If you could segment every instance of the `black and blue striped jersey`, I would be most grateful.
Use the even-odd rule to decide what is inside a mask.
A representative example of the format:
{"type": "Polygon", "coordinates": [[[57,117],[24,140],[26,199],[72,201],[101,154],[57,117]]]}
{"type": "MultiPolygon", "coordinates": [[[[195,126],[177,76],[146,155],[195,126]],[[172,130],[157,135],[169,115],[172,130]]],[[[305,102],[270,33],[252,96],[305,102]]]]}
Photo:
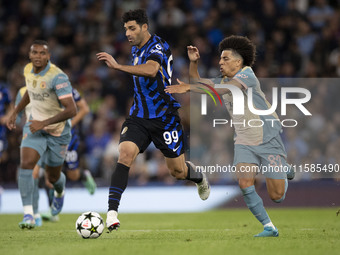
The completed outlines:
{"type": "Polygon", "coordinates": [[[174,112],[180,107],[180,104],[173,98],[171,94],[164,92],[165,87],[171,84],[171,78],[173,67],[173,60],[170,48],[166,41],[156,35],[152,35],[148,42],[143,47],[139,49],[135,46],[132,47],[132,61],[133,65],[145,64],[149,59],[157,62],[161,65],[156,77],[145,77],[133,75],[134,87],[134,100],[133,105],[130,110],[130,116],[134,116],[149,119],[162,117],[163,115],[174,112]]]}

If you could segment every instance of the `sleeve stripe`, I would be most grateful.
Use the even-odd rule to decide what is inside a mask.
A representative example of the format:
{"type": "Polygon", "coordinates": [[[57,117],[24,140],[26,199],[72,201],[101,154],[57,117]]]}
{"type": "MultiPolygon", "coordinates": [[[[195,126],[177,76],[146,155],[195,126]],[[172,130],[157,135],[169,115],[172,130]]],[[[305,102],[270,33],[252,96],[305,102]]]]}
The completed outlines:
{"type": "Polygon", "coordinates": [[[58,99],[64,99],[65,98],[72,97],[72,93],[64,95],[58,97],[58,99]]]}

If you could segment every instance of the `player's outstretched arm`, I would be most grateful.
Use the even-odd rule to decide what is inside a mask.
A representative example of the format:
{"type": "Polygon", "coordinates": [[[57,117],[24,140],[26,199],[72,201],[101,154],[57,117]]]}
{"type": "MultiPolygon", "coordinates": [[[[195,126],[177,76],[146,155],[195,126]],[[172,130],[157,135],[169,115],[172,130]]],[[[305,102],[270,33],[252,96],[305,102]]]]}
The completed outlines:
{"type": "Polygon", "coordinates": [[[190,61],[189,68],[189,81],[190,83],[194,83],[198,81],[200,78],[200,76],[198,70],[198,62],[200,58],[200,56],[198,48],[194,46],[190,45],[188,46],[187,47],[187,51],[188,57],[190,61]]]}
{"type": "Polygon", "coordinates": [[[108,67],[131,74],[131,75],[147,77],[155,77],[160,67],[159,63],[155,61],[151,60],[149,60],[144,64],[131,66],[129,65],[124,65],[118,64],[116,60],[109,54],[105,52],[101,52],[96,54],[98,60],[103,61],[107,64],[108,67]]]}
{"type": "Polygon", "coordinates": [[[191,91],[191,85],[183,82],[178,79],[177,80],[178,84],[168,86],[163,90],[167,93],[180,93],[178,94],[185,93],[191,91]]]}
{"type": "Polygon", "coordinates": [[[212,85],[213,83],[208,79],[204,79],[200,77],[198,70],[198,64],[200,57],[199,51],[197,47],[190,45],[186,47],[188,48],[187,49],[188,57],[190,61],[189,68],[189,83],[193,84],[196,83],[200,82],[212,85]]]}
{"type": "Polygon", "coordinates": [[[76,106],[74,100],[72,96],[69,97],[65,98],[64,98],[59,101],[63,105],[64,109],[64,110],[56,115],[48,119],[41,121],[35,120],[31,120],[30,130],[33,134],[34,133],[39,130],[40,130],[49,125],[61,122],[71,118],[75,116],[77,112],[76,106]]]}
{"type": "Polygon", "coordinates": [[[9,130],[15,129],[16,128],[16,124],[15,124],[18,113],[22,111],[30,102],[30,101],[27,90],[18,104],[14,109],[7,119],[6,124],[9,130]]]}
{"type": "MultiPolygon", "coordinates": [[[[178,84],[172,85],[166,87],[165,92],[170,93],[181,93],[192,92],[204,94],[207,93],[206,90],[209,90],[209,86],[213,87],[214,89],[217,93],[222,95],[230,92],[231,91],[227,88],[216,88],[215,84],[210,85],[202,82],[197,84],[188,84],[183,82],[178,79],[177,80],[178,84]]],[[[242,89],[242,85],[238,82],[234,80],[231,80],[226,84],[236,86],[242,89]]]]}

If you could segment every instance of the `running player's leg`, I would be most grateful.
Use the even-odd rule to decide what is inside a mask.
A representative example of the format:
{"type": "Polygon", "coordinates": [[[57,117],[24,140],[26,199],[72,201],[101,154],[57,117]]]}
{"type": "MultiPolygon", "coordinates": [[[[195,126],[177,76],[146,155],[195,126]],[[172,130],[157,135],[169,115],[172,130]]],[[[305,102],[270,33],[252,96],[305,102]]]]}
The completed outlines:
{"type": "Polygon", "coordinates": [[[195,171],[195,167],[193,163],[189,161],[185,161],[185,157],[184,154],[181,155],[175,158],[164,157],[168,168],[169,169],[172,176],[179,180],[185,180],[183,179],[189,180],[195,183],[198,189],[198,191],[199,195],[202,200],[205,200],[209,197],[210,193],[210,186],[208,182],[207,178],[204,173],[199,172],[195,171]]]}
{"type": "Polygon", "coordinates": [[[38,206],[39,202],[39,174],[40,168],[39,163],[34,167],[33,172],[34,187],[33,192],[33,214],[34,212],[35,225],[38,227],[42,226],[42,220],[41,215],[40,215],[38,206]]]}
{"type": "Polygon", "coordinates": [[[266,178],[266,180],[267,190],[270,197],[273,202],[280,203],[285,199],[287,190],[288,188],[288,183],[287,178],[283,179],[276,179],[266,178]]]}
{"type": "Polygon", "coordinates": [[[45,166],[45,170],[48,177],[49,182],[53,184],[54,191],[54,195],[51,206],[51,214],[54,216],[60,213],[62,209],[64,200],[65,190],[66,178],[64,174],[61,170],[62,170],[62,165],[56,166],[51,166],[46,164],[45,166]]]}
{"type": "Polygon", "coordinates": [[[45,153],[44,163],[45,165],[45,171],[47,175],[49,182],[53,184],[54,192],[54,196],[51,207],[51,213],[53,216],[58,215],[61,211],[63,206],[65,191],[66,178],[62,170],[67,149],[69,143],[71,138],[69,135],[59,136],[61,137],[56,137],[48,135],[47,138],[47,145],[48,149],[45,153]]]}
{"type": "Polygon", "coordinates": [[[116,229],[121,225],[117,217],[118,215],[118,208],[120,203],[121,197],[126,188],[128,182],[129,170],[132,164],[135,160],[138,154],[143,152],[147,148],[151,141],[148,132],[141,119],[129,117],[125,121],[122,126],[120,138],[118,163],[117,163],[114,171],[111,177],[111,182],[109,191],[108,204],[108,210],[106,222],[107,227],[109,231],[116,229]]]}
{"type": "Polygon", "coordinates": [[[254,184],[255,180],[255,176],[258,168],[256,164],[242,163],[238,163],[236,167],[238,175],[238,179],[239,185],[243,194],[244,201],[249,209],[256,218],[265,228],[272,227],[274,231],[271,236],[277,236],[278,234],[277,230],[271,221],[264,207],[262,198],[257,194],[254,184]]]}
{"type": "Polygon", "coordinates": [[[79,156],[78,152],[79,144],[79,137],[76,131],[72,130],[72,135],[71,142],[69,143],[66,155],[65,162],[66,168],[65,172],[68,179],[72,181],[76,181],[81,180],[84,185],[87,189],[88,191],[91,195],[95,193],[96,188],[96,184],[94,180],[90,171],[86,169],[87,170],[84,170],[80,169],[79,164],[79,156]]]}
{"type": "Polygon", "coordinates": [[[111,231],[118,228],[121,225],[117,217],[118,215],[118,208],[120,203],[121,197],[126,188],[128,182],[129,170],[132,164],[137,156],[139,152],[138,146],[134,143],[129,141],[126,141],[119,144],[119,156],[117,164],[115,169],[111,177],[110,190],[109,188],[108,209],[107,218],[106,222],[108,230],[111,231]]]}
{"type": "Polygon", "coordinates": [[[19,223],[19,228],[27,228],[29,229],[34,227],[35,225],[33,207],[33,196],[34,186],[33,173],[33,169],[40,157],[39,153],[35,150],[31,148],[27,147],[21,147],[21,158],[20,167],[18,173],[18,184],[24,210],[24,216],[23,221],[19,223]]]}
{"type": "Polygon", "coordinates": [[[237,177],[243,196],[244,200],[246,204],[249,209],[261,224],[266,228],[272,225],[273,231],[271,236],[278,236],[277,230],[274,226],[269,217],[263,205],[263,202],[261,198],[257,193],[254,185],[255,177],[259,171],[258,167],[261,162],[261,158],[257,156],[254,150],[256,150],[258,146],[251,146],[236,144],[235,146],[234,161],[234,165],[236,165],[237,173],[237,177]]]}
{"type": "Polygon", "coordinates": [[[288,187],[288,182],[289,174],[291,170],[291,166],[286,161],[286,154],[285,149],[280,136],[277,136],[270,141],[259,148],[259,155],[261,158],[261,165],[267,167],[263,169],[263,174],[266,178],[267,190],[270,197],[274,202],[278,203],[282,202],[285,198],[288,187]]]}
{"type": "Polygon", "coordinates": [[[195,171],[195,167],[191,161],[185,161],[184,150],[184,141],[183,136],[184,134],[180,118],[177,113],[169,114],[157,119],[145,121],[150,131],[151,138],[155,145],[163,153],[168,168],[172,176],[179,180],[183,180],[186,179],[194,182],[197,186],[199,195],[202,200],[206,200],[209,196],[210,192],[210,187],[207,178],[203,173],[195,171]]]}
{"type": "Polygon", "coordinates": [[[23,130],[23,138],[21,143],[20,158],[20,165],[18,173],[18,184],[23,205],[24,209],[24,217],[23,221],[19,223],[19,228],[31,228],[35,226],[34,222],[33,201],[33,196],[34,182],[32,174],[33,174],[33,169],[37,163],[40,157],[46,150],[47,145],[46,138],[42,135],[41,130],[33,134],[30,131],[29,127],[29,123],[26,123],[23,130]]]}

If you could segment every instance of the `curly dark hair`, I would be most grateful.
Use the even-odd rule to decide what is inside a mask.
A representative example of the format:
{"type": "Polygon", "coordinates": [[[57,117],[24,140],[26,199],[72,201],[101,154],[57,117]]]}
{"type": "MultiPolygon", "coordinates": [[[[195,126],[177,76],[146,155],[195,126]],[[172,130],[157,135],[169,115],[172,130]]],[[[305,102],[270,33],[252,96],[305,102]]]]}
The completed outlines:
{"type": "Polygon", "coordinates": [[[237,36],[234,35],[227,37],[220,42],[219,45],[219,50],[220,54],[225,50],[230,50],[235,52],[240,55],[243,59],[243,65],[246,66],[251,66],[253,65],[255,61],[256,47],[247,37],[241,36],[237,36]]]}
{"type": "Polygon", "coordinates": [[[141,25],[146,24],[148,25],[148,18],[145,10],[143,9],[138,9],[134,10],[129,10],[129,11],[124,13],[122,17],[123,24],[124,23],[128,23],[126,22],[131,21],[135,20],[137,24],[141,25]]]}

